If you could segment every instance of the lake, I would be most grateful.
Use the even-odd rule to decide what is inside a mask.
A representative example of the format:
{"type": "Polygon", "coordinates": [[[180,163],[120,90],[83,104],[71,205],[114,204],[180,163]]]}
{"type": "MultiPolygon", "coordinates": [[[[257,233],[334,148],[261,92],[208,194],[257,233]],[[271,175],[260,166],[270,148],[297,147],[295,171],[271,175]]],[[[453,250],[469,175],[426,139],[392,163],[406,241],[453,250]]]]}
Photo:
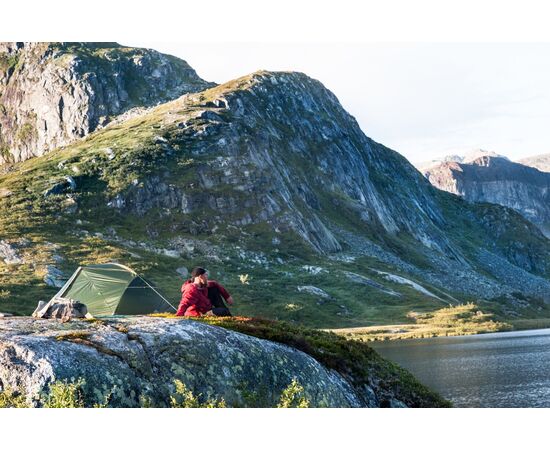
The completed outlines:
{"type": "Polygon", "coordinates": [[[466,336],[378,342],[368,343],[381,355],[407,369],[416,376],[418,380],[453,402],[456,407],[550,407],[550,329],[542,329],[466,336]]]}

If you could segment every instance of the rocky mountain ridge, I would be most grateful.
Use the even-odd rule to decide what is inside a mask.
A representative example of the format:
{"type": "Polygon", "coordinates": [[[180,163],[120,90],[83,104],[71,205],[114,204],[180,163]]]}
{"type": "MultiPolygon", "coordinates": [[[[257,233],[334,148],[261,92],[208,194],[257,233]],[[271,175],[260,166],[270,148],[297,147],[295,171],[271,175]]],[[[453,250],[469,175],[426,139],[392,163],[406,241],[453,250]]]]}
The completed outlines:
{"type": "Polygon", "coordinates": [[[522,164],[512,162],[505,158],[484,156],[467,163],[447,162],[427,169],[424,173],[428,180],[435,186],[441,189],[461,196],[471,202],[489,202],[512,208],[520,213],[527,219],[537,225],[546,236],[550,237],[550,174],[522,164]]]}
{"type": "Polygon", "coordinates": [[[503,155],[497,153],[493,151],[489,151],[482,149],[476,149],[463,153],[465,154],[452,154],[448,155],[428,161],[421,162],[413,164],[419,171],[423,173],[432,167],[440,165],[442,163],[449,163],[454,162],[467,164],[472,162],[482,157],[498,157],[508,159],[503,155]]]}
{"type": "Polygon", "coordinates": [[[103,126],[120,114],[134,107],[151,106],[176,98],[187,92],[202,90],[214,84],[203,81],[186,62],[153,50],[130,48],[111,43],[0,43],[0,164],[20,161],[43,154],[74,141],[103,126]]]}

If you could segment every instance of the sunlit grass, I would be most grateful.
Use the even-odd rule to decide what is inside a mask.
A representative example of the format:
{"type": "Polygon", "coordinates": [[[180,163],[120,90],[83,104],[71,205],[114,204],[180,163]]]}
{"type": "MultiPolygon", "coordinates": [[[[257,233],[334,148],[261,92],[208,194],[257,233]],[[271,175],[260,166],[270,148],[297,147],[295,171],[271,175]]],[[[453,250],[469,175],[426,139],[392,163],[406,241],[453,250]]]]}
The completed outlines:
{"type": "Polygon", "coordinates": [[[403,324],[354,328],[333,329],[333,331],[350,339],[365,341],[382,340],[390,340],[447,336],[465,335],[505,331],[509,331],[514,328],[511,324],[494,320],[493,314],[484,313],[473,303],[440,309],[433,312],[420,314],[412,312],[408,316],[415,322],[403,324]]]}

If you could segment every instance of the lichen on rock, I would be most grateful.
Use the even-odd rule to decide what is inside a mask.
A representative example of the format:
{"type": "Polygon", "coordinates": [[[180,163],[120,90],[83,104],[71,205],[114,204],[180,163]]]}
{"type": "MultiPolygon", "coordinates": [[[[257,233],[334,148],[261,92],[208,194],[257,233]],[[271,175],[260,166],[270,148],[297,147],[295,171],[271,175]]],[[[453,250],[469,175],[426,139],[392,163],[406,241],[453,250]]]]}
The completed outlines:
{"type": "Polygon", "coordinates": [[[109,394],[112,406],[138,407],[140,394],[148,395],[155,406],[165,406],[172,392],[174,379],[180,379],[193,391],[207,397],[221,397],[231,406],[245,406],[249,392],[261,392],[264,406],[275,404],[281,392],[296,376],[312,405],[328,407],[357,407],[365,405],[349,383],[336,373],[324,367],[311,357],[290,347],[193,321],[139,317],[130,319],[112,319],[100,322],[74,321],[63,323],[52,320],[35,320],[23,318],[6,318],[1,321],[0,366],[0,385],[24,393],[30,403],[55,380],[86,379],[83,390],[88,403],[100,402],[109,394]]]}

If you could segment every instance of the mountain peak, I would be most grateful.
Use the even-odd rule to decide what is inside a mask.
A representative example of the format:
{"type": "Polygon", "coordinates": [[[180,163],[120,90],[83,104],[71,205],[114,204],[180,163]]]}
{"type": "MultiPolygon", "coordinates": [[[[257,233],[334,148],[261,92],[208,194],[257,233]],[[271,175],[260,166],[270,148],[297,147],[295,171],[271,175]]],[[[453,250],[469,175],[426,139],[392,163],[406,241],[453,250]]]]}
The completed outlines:
{"type": "Polygon", "coordinates": [[[116,43],[25,43],[16,42],[0,44],[0,163],[20,161],[46,153],[57,147],[65,145],[107,124],[115,117],[134,107],[149,107],[178,97],[189,92],[199,91],[214,85],[201,79],[185,61],[152,50],[122,46],[116,43]]]}
{"type": "Polygon", "coordinates": [[[419,171],[424,172],[431,168],[439,165],[442,163],[448,163],[453,162],[457,163],[470,164],[481,158],[485,158],[484,161],[488,161],[488,158],[500,158],[508,160],[506,156],[494,152],[481,149],[476,149],[460,154],[453,154],[433,159],[433,160],[415,163],[415,166],[419,171]]]}

